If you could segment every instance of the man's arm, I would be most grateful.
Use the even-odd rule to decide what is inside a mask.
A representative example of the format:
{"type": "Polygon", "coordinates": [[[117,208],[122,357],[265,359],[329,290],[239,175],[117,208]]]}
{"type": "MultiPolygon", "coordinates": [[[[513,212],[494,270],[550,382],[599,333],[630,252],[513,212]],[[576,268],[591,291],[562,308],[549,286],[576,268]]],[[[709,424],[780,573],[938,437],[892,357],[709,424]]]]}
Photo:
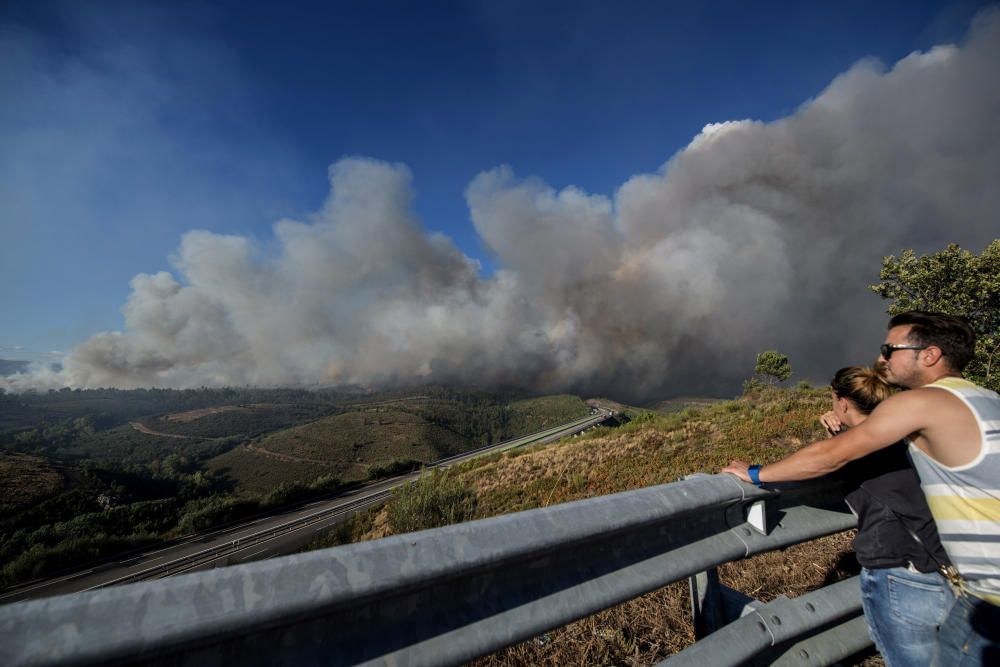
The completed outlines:
{"type": "MultiPolygon", "coordinates": [[[[835,471],[851,461],[888,446],[924,428],[923,397],[916,390],[895,395],[880,404],[864,422],[840,435],[811,444],[775,463],[762,467],[759,472],[760,482],[796,481],[815,478],[835,471]]],[[[721,471],[731,473],[747,482],[751,481],[747,472],[748,465],[741,461],[734,461],[721,471]]]]}

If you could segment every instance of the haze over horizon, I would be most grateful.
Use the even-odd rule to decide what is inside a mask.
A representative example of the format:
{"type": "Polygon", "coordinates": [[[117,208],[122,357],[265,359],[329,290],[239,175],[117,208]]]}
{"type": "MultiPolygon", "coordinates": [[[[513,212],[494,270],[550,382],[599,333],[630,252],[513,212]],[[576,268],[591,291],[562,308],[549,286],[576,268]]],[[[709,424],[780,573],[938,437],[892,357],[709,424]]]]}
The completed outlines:
{"type": "Polygon", "coordinates": [[[531,14],[477,2],[436,3],[423,14],[394,2],[348,11],[304,33],[308,12],[276,12],[256,3],[241,17],[228,5],[108,3],[121,11],[101,13],[62,3],[15,3],[0,12],[0,83],[15,94],[0,112],[0,210],[5,323],[0,358],[33,348],[33,372],[0,379],[3,388],[349,384],[380,387],[426,382],[512,387],[646,400],[680,393],[731,394],[751,372],[756,352],[776,348],[789,355],[796,377],[825,381],[837,367],[873,361],[881,339],[886,305],[866,287],[877,280],[881,257],[909,248],[932,253],[953,242],[976,253],[998,235],[1000,156],[1000,9],[973,3],[886,3],[845,16],[770,6],[749,24],[735,4],[719,3],[720,15],[638,4],[619,11],[591,3],[560,17],[553,7],[531,14]],[[316,178],[330,161],[323,193],[316,178]]]}

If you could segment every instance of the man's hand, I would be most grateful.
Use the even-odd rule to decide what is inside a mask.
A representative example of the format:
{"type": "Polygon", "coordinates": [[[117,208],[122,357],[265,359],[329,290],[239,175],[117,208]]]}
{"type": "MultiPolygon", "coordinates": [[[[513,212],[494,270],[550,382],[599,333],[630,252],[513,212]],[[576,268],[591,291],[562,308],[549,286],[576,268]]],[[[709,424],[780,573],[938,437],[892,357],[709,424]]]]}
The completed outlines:
{"type": "Polygon", "coordinates": [[[821,424],[831,436],[838,434],[843,426],[842,422],[834,411],[828,411],[819,418],[821,424]]]}
{"type": "Polygon", "coordinates": [[[733,460],[729,465],[720,471],[722,473],[729,473],[748,483],[752,483],[748,473],[749,464],[746,462],[738,460],[733,460]]]}

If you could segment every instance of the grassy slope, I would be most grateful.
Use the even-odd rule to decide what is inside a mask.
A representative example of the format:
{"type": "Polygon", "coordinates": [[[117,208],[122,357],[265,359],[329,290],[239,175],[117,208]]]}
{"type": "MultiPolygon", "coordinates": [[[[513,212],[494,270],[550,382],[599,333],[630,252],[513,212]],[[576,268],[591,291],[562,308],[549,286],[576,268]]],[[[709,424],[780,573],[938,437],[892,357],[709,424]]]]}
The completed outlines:
{"type": "Polygon", "coordinates": [[[237,495],[242,496],[267,494],[283,483],[301,482],[308,483],[319,477],[332,474],[347,479],[363,478],[366,471],[366,466],[326,466],[308,463],[278,460],[242,446],[208,460],[204,466],[210,471],[222,475],[225,479],[233,484],[233,492],[237,495]]]}
{"type": "Polygon", "coordinates": [[[357,461],[374,462],[389,461],[395,458],[408,458],[418,460],[429,460],[452,448],[468,446],[468,441],[459,435],[408,412],[387,406],[333,416],[296,428],[278,432],[261,440],[260,445],[268,450],[302,458],[336,461],[357,461]]]}
{"type": "Polygon", "coordinates": [[[230,405],[183,413],[173,413],[139,420],[153,431],[199,438],[216,438],[237,436],[255,437],[268,432],[289,427],[325,416],[334,410],[333,406],[309,405],[252,404],[248,405],[230,405]]]}
{"type": "MultiPolygon", "coordinates": [[[[736,457],[766,464],[823,435],[815,417],[829,407],[826,391],[768,390],[754,398],[725,402],[665,415],[646,413],[619,429],[595,429],[589,436],[478,459],[450,471],[476,494],[474,519],[669,482],[694,472],[714,472],[736,457]]],[[[651,664],[692,642],[686,584],[680,582],[478,661],[485,665],[651,664]]],[[[780,594],[797,595],[843,575],[838,563],[851,544],[848,535],[838,535],[719,568],[724,582],[759,599],[768,600],[780,594]]],[[[381,537],[392,533],[388,508],[360,517],[353,526],[330,537],[326,544],[381,537]]]]}
{"type": "MultiPolygon", "coordinates": [[[[234,482],[238,493],[255,493],[266,492],[282,481],[309,481],[323,474],[336,474],[346,481],[365,480],[369,465],[384,465],[396,460],[413,460],[427,463],[451,454],[467,451],[483,444],[458,432],[467,416],[461,404],[434,398],[415,398],[397,401],[388,401],[269,434],[249,446],[240,447],[207,461],[209,470],[223,472],[234,482]]],[[[587,414],[589,408],[576,396],[549,396],[513,402],[509,407],[509,419],[506,432],[496,437],[504,437],[531,432],[587,414]]]]}
{"type": "Polygon", "coordinates": [[[428,462],[440,457],[440,451],[468,449],[470,445],[463,437],[414,415],[389,407],[380,407],[328,417],[306,424],[272,433],[247,447],[240,447],[207,462],[206,467],[226,473],[235,482],[238,493],[253,493],[266,492],[282,481],[309,481],[324,474],[334,474],[347,481],[364,480],[370,464],[385,464],[398,459],[407,459],[428,462]]]}
{"type": "Polygon", "coordinates": [[[517,401],[509,404],[510,418],[508,429],[510,437],[526,434],[569,421],[588,414],[589,408],[579,397],[570,395],[555,395],[517,401]]]}

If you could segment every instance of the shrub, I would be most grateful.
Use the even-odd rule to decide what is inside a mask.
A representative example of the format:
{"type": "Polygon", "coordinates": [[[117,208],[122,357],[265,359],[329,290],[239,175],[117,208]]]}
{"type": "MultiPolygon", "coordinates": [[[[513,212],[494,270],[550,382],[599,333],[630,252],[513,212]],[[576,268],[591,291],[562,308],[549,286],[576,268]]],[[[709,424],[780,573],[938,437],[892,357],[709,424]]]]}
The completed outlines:
{"type": "Polygon", "coordinates": [[[314,480],[309,486],[310,492],[314,494],[321,494],[332,493],[340,489],[344,486],[343,481],[338,477],[334,475],[324,475],[314,480]]]}
{"type": "Polygon", "coordinates": [[[402,533],[432,528],[464,521],[472,517],[476,506],[476,495],[462,481],[455,476],[440,470],[435,470],[432,474],[426,475],[415,481],[406,484],[396,490],[388,510],[389,523],[395,533],[402,533]]]}
{"type": "Polygon", "coordinates": [[[293,482],[282,482],[263,497],[260,502],[262,509],[279,507],[300,501],[310,497],[312,494],[307,486],[301,482],[295,481],[293,482]]]}
{"type": "Polygon", "coordinates": [[[419,469],[423,464],[419,461],[411,459],[395,459],[387,463],[381,464],[373,464],[368,467],[367,478],[370,480],[382,479],[409,472],[419,469]]]}
{"type": "Polygon", "coordinates": [[[224,498],[216,496],[211,498],[188,503],[178,523],[178,529],[183,533],[191,533],[209,529],[219,525],[247,517],[259,512],[262,504],[256,500],[245,500],[233,498],[224,498]]]}

